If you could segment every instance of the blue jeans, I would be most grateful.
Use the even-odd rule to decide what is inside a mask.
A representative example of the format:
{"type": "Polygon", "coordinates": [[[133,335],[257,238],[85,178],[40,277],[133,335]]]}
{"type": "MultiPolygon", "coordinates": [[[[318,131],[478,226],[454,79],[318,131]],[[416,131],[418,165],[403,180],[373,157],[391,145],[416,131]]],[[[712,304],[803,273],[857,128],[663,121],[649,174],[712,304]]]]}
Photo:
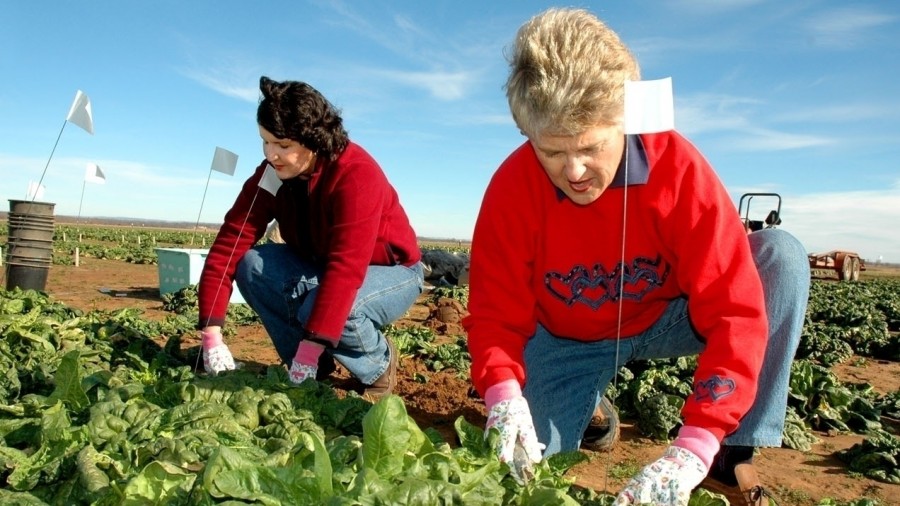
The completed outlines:
{"type": "MultiPolygon", "coordinates": [[[[529,403],[539,441],[547,445],[545,455],[579,448],[582,436],[599,401],[618,368],[633,360],[676,357],[698,354],[705,346],[690,324],[687,312],[687,299],[672,300],[665,312],[654,325],[641,334],[618,340],[612,339],[589,343],[557,338],[540,325],[525,347],[526,383],[523,393],[529,403]]],[[[777,229],[765,229],[749,235],[751,250],[762,280],[769,323],[769,339],[759,380],[757,397],[748,413],[742,418],[738,429],[725,438],[724,444],[756,447],[781,446],[789,385],[790,368],[800,337],[804,321],[810,281],[808,258],[804,248],[792,235],[777,229]]]]}
{"type": "MultiPolygon", "coordinates": [[[[254,247],[245,254],[237,266],[235,281],[246,301],[258,314],[282,361],[290,365],[298,347],[305,323],[311,314],[323,270],[299,257],[283,244],[267,244],[254,247]]],[[[385,337],[379,329],[403,315],[414,303],[424,286],[422,265],[418,263],[412,267],[398,266],[369,266],[363,284],[357,294],[337,347],[327,351],[363,384],[371,384],[387,370],[390,362],[390,351],[385,337]]]]}

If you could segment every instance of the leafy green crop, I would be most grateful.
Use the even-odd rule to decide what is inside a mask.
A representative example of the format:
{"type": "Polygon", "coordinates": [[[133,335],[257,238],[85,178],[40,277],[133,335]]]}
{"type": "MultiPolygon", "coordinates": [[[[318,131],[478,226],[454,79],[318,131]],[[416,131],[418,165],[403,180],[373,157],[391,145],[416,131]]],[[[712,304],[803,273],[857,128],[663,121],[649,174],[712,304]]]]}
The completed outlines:
{"type": "MultiPolygon", "coordinates": [[[[190,319],[191,327],[196,329],[199,309],[199,302],[197,285],[193,284],[162,296],[164,309],[190,319]]],[[[249,325],[262,323],[259,316],[248,304],[229,304],[227,309],[226,318],[231,325],[249,325]]],[[[230,327],[225,327],[224,332],[228,335],[234,335],[234,330],[230,327]]]]}
{"type": "MultiPolygon", "coordinates": [[[[435,430],[416,428],[399,399],[373,406],[354,395],[339,400],[332,389],[313,382],[290,388],[283,368],[271,368],[260,377],[243,370],[216,377],[195,376],[190,358],[181,355],[179,339],[196,327],[196,293],[193,286],[170,298],[172,315],[161,322],[146,321],[136,309],[82,313],[34,291],[0,291],[0,477],[0,502],[20,504],[108,504],[135,503],[208,504],[231,501],[269,503],[322,499],[324,504],[389,504],[374,498],[390,496],[400,503],[479,502],[490,495],[492,504],[547,504],[611,504],[612,497],[575,488],[563,476],[582,454],[557,455],[540,464],[528,486],[518,486],[488,449],[482,430],[457,420],[458,446],[441,441],[435,430]]],[[[793,367],[785,439],[785,445],[803,450],[816,441],[811,429],[868,434],[863,443],[841,453],[852,472],[897,484],[897,437],[884,431],[882,419],[900,420],[900,392],[878,395],[870,386],[842,383],[826,367],[855,355],[895,361],[900,355],[900,280],[837,284],[814,282],[798,358],[793,367]]],[[[635,418],[641,431],[658,439],[667,439],[678,429],[681,403],[689,391],[696,358],[635,362],[621,369],[608,392],[623,417],[635,418]]],[[[384,329],[405,356],[424,362],[432,371],[451,370],[467,378],[470,361],[463,336],[446,339],[424,327],[390,328],[384,329]]],[[[820,503],[865,506],[877,503],[864,499],[848,503],[820,503]]]]}
{"type": "Polygon", "coordinates": [[[834,283],[815,281],[811,284],[806,319],[797,357],[814,359],[827,366],[842,362],[854,354],[862,356],[892,360],[900,360],[900,338],[897,334],[900,328],[900,281],[892,280],[875,280],[862,283],[834,283]]]}
{"type": "Polygon", "coordinates": [[[840,451],[836,454],[840,459],[848,464],[851,472],[855,472],[879,481],[896,484],[900,484],[900,438],[886,432],[882,431],[866,438],[862,443],[857,444],[846,450],[840,451]]]}
{"type": "Polygon", "coordinates": [[[844,384],[832,373],[828,369],[807,360],[800,360],[793,362],[790,383],[789,404],[801,418],[807,421],[814,429],[826,431],[831,430],[864,432],[881,430],[880,414],[873,404],[876,396],[870,387],[860,385],[852,386],[844,384]]]}
{"type": "Polygon", "coordinates": [[[456,425],[460,445],[452,447],[432,430],[421,430],[407,414],[401,398],[390,395],[374,405],[352,394],[342,399],[327,385],[311,381],[292,387],[283,368],[271,367],[263,377],[239,370],[213,377],[196,376],[189,366],[152,341],[162,326],[141,320],[135,311],[81,313],[64,307],[35,291],[0,292],[0,327],[7,338],[0,342],[0,359],[6,365],[0,411],[0,500],[8,504],[118,504],[127,503],[208,504],[231,501],[265,504],[497,504],[500,497],[503,504],[577,504],[567,493],[572,482],[562,474],[585,457],[579,453],[557,455],[537,465],[534,478],[524,486],[517,484],[491,450],[480,429],[459,418],[456,425]]]}
{"type": "Polygon", "coordinates": [[[429,299],[433,302],[437,302],[440,298],[444,297],[456,300],[464,305],[464,307],[468,305],[469,289],[468,285],[462,286],[457,286],[435,286],[429,293],[429,299]]]}
{"type": "Polygon", "coordinates": [[[448,369],[455,370],[458,377],[468,378],[471,361],[465,337],[457,336],[448,342],[437,342],[437,335],[429,328],[420,326],[402,327],[388,325],[382,329],[386,336],[391,339],[402,355],[411,355],[422,362],[431,370],[436,372],[448,369]]]}

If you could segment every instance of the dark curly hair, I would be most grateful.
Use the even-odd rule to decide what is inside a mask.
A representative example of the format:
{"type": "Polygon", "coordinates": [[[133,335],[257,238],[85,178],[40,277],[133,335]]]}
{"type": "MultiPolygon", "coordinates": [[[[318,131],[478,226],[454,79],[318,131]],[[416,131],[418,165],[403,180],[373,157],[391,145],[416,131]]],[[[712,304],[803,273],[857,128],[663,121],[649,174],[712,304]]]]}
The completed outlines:
{"type": "Polygon", "coordinates": [[[339,111],[318,91],[304,82],[290,81],[277,82],[263,75],[260,79],[260,87],[262,98],[258,106],[257,123],[278,138],[291,139],[299,142],[318,156],[332,161],[338,158],[349,142],[348,134],[343,125],[339,111]]]}

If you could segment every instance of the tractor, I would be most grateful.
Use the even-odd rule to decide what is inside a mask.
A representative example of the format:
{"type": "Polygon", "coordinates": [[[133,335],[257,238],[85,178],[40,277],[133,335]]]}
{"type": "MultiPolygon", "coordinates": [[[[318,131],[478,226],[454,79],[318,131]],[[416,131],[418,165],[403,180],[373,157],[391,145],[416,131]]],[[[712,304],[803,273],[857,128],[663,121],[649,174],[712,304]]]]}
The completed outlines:
{"type": "Polygon", "coordinates": [[[781,205],[781,198],[779,194],[775,193],[745,193],[740,198],[738,211],[744,224],[745,228],[748,232],[753,232],[767,228],[773,228],[781,223],[780,213],[781,205]],[[777,200],[777,205],[775,209],[771,210],[763,220],[750,220],[750,203],[755,197],[773,198],[777,200]]]}
{"type": "MultiPolygon", "coordinates": [[[[781,196],[776,193],[746,193],[740,197],[738,212],[748,233],[768,228],[773,228],[781,223],[780,213],[781,205],[781,196]],[[750,218],[750,203],[755,197],[773,198],[777,200],[777,206],[768,213],[763,220],[754,220],[750,218]]],[[[825,253],[808,253],[809,266],[814,276],[819,271],[835,272],[840,281],[859,281],[860,272],[866,270],[865,264],[857,252],[837,250],[833,250],[825,253]]]]}

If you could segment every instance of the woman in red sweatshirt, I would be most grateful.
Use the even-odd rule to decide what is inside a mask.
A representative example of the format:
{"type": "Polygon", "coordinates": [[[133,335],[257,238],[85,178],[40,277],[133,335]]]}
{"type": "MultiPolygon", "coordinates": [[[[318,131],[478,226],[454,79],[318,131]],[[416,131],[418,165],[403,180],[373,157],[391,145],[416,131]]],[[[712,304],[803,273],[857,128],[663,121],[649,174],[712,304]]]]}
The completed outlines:
{"type": "Polygon", "coordinates": [[[747,235],[732,201],[710,165],[690,142],[674,131],[626,136],[623,129],[624,81],[639,79],[638,63],[615,33],[584,10],[551,9],[531,19],[518,31],[506,88],[512,116],[527,140],[505,160],[489,182],[476,223],[471,253],[469,315],[464,321],[472,360],[472,379],[488,408],[487,429],[499,431],[497,452],[521,479],[531,462],[560,451],[575,450],[611,379],[620,366],[632,360],[699,354],[692,395],[685,399],[681,432],[661,458],[645,467],[620,494],[617,504],[685,505],[692,490],[710,473],[754,505],[762,494],[758,479],[737,480],[754,474],[750,461],[755,447],[781,445],[791,361],[802,329],[809,282],[807,254],[797,240],[781,230],[769,229],[747,235]]]}
{"type": "Polygon", "coordinates": [[[365,394],[375,399],[390,392],[396,383],[397,351],[379,329],[406,312],[423,289],[423,276],[417,239],[396,192],[377,162],[360,146],[350,141],[337,109],[309,84],[295,81],[276,82],[264,76],[259,80],[262,97],[256,114],[265,157],[243,187],[209,251],[199,283],[199,308],[204,368],[212,373],[234,368],[234,360],[221,335],[233,279],[245,300],[259,315],[294,384],[309,378],[323,378],[333,370],[335,358],[366,386],[365,394]],[[257,244],[273,220],[277,222],[284,244],[257,244]]]}

